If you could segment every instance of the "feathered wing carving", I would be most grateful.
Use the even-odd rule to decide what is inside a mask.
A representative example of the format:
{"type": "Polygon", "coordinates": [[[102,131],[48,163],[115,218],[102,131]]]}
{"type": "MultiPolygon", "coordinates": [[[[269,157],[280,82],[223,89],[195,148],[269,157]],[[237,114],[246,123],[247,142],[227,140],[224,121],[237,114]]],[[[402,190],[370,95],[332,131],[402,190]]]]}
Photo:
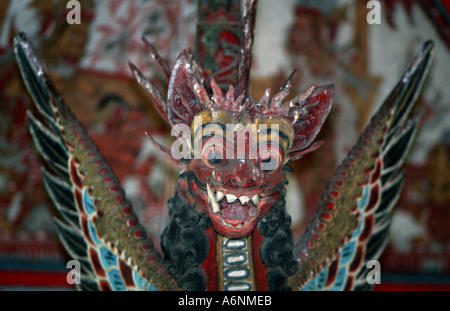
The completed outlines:
{"type": "Polygon", "coordinates": [[[290,278],[289,283],[294,290],[350,290],[369,289],[373,286],[366,281],[367,273],[371,270],[366,267],[367,262],[378,258],[387,243],[392,210],[400,195],[404,174],[401,168],[415,135],[419,120],[418,114],[409,119],[408,115],[416,100],[424,81],[433,56],[433,42],[427,41],[399,82],[373,117],[363,133],[348,155],[338,167],[322,195],[321,200],[309,225],[295,245],[295,255],[299,265],[296,274],[290,278]]]}
{"type": "Polygon", "coordinates": [[[43,175],[47,190],[61,215],[61,219],[56,220],[60,238],[66,249],[72,257],[81,263],[81,283],[77,288],[88,290],[173,290],[178,288],[174,280],[163,266],[161,258],[141,225],[116,177],[86,132],[60,96],[40,64],[24,34],[18,34],[14,41],[15,54],[23,78],[37,108],[37,117],[29,111],[28,116],[30,130],[36,146],[47,164],[47,168],[43,168],[43,175]]]}

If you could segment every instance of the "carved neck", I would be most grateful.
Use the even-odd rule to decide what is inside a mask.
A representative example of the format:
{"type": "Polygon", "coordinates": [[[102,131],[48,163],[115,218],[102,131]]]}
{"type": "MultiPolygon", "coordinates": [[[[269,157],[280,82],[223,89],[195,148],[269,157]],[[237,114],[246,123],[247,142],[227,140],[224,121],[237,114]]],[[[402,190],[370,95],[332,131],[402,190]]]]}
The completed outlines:
{"type": "Polygon", "coordinates": [[[231,239],[217,234],[216,243],[216,254],[218,278],[218,290],[233,291],[247,291],[256,290],[255,268],[252,249],[253,245],[251,236],[242,238],[237,238],[231,239]]]}

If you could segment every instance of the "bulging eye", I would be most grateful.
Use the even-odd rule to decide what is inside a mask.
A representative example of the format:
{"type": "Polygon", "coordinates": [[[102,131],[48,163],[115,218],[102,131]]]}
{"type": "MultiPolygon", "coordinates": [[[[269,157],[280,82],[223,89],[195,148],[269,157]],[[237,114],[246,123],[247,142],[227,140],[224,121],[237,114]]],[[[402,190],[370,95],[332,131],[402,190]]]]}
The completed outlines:
{"type": "Polygon", "coordinates": [[[260,169],[264,171],[272,171],[277,169],[281,164],[283,157],[283,151],[279,146],[275,145],[266,145],[259,148],[258,152],[257,163],[260,169]]]}
{"type": "Polygon", "coordinates": [[[211,169],[214,169],[221,166],[225,163],[226,159],[226,154],[223,142],[215,139],[209,139],[205,144],[203,148],[202,155],[202,159],[204,164],[211,169]]]}

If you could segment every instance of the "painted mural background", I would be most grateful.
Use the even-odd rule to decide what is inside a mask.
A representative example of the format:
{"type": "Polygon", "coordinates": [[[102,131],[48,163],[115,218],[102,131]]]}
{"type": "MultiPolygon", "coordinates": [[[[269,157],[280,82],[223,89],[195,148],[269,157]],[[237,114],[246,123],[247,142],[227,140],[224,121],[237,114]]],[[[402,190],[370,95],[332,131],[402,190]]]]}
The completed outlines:
{"type": "MultiPolygon", "coordinates": [[[[52,78],[68,104],[87,129],[120,180],[147,230],[157,244],[168,217],[166,202],[172,196],[178,170],[156,151],[146,137],[145,131],[170,146],[170,128],[160,119],[151,102],[133,79],[128,68],[128,59],[132,61],[150,77],[161,90],[167,89],[140,39],[144,35],[172,65],[181,50],[195,44],[197,5],[195,0],[164,1],[160,0],[80,0],[82,9],[81,24],[69,25],[66,20],[66,0],[3,0],[0,4],[0,287],[29,286],[64,288],[66,255],[57,239],[53,222],[54,210],[45,192],[40,175],[40,161],[31,142],[26,123],[26,110],[31,107],[12,54],[12,37],[19,31],[25,32],[44,61],[52,78]]],[[[334,83],[336,89],[333,109],[318,138],[327,141],[320,149],[295,163],[288,190],[287,205],[293,219],[294,234],[299,237],[313,211],[326,182],[339,162],[354,143],[371,115],[382,102],[422,43],[429,38],[435,42],[435,61],[418,105],[424,112],[420,131],[407,163],[407,176],[402,196],[394,216],[390,243],[381,260],[383,273],[395,275],[431,276],[438,280],[450,276],[450,80],[450,5],[447,1],[391,0],[381,1],[381,24],[368,24],[366,18],[369,10],[363,0],[259,0],[250,93],[257,99],[267,87],[278,88],[295,67],[296,71],[292,95],[304,91],[312,85],[334,83]]]]}

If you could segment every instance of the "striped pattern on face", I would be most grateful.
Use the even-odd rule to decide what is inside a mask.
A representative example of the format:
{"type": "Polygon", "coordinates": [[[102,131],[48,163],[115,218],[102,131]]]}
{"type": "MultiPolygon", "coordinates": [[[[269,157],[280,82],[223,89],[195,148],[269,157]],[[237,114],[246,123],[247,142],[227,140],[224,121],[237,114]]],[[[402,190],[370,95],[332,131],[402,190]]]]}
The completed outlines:
{"type": "Polygon", "coordinates": [[[291,125],[287,119],[277,116],[273,116],[267,117],[258,115],[251,119],[248,113],[238,114],[223,110],[216,110],[212,109],[203,111],[195,117],[192,126],[192,142],[194,158],[203,160],[207,166],[213,169],[221,165],[225,160],[234,159],[254,159],[261,162],[260,165],[266,163],[269,170],[279,166],[288,152],[293,140],[293,130],[291,125]],[[272,161],[272,165],[267,163],[272,161]]]}

